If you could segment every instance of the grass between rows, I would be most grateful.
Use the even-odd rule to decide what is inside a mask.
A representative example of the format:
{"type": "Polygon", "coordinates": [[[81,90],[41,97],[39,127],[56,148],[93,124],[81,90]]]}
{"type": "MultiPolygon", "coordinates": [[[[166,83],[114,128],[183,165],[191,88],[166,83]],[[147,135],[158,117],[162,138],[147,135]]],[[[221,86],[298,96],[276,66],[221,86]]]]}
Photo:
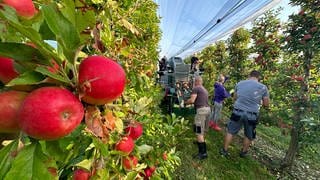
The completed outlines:
{"type": "Polygon", "coordinates": [[[192,124],[194,115],[191,113],[185,114],[186,111],[182,111],[176,110],[175,113],[181,116],[190,121],[190,127],[185,136],[180,139],[180,143],[178,144],[177,149],[181,158],[182,162],[181,166],[176,170],[174,179],[193,180],[202,179],[200,180],[211,179],[225,179],[229,180],[236,179],[276,179],[268,170],[265,166],[261,164],[256,160],[251,157],[243,158],[239,158],[240,146],[240,138],[236,136],[229,149],[230,157],[226,158],[219,154],[219,149],[222,147],[223,143],[224,134],[225,130],[218,132],[211,130],[210,129],[206,136],[206,139],[208,158],[204,160],[193,159],[192,155],[198,153],[198,146],[192,143],[195,139],[195,135],[192,130],[192,124]]]}

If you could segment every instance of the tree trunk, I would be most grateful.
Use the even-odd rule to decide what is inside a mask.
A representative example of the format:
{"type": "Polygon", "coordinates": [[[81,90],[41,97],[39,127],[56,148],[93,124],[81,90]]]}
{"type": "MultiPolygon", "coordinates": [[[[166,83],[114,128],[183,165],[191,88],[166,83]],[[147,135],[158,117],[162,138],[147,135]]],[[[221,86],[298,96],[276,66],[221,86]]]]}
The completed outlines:
{"type": "Polygon", "coordinates": [[[300,136],[302,132],[302,125],[303,127],[301,120],[303,116],[304,118],[305,112],[305,110],[302,110],[309,106],[309,100],[310,102],[309,96],[308,83],[309,85],[310,69],[311,61],[314,55],[313,51],[310,49],[306,49],[304,52],[304,60],[303,64],[304,72],[304,79],[302,83],[301,82],[300,95],[299,93],[300,103],[296,106],[294,106],[295,111],[295,115],[293,119],[293,127],[291,131],[291,138],[288,150],[287,151],[286,155],[282,162],[281,167],[283,169],[292,166],[296,156],[299,150],[299,142],[300,136]]]}
{"type": "Polygon", "coordinates": [[[299,149],[299,133],[298,129],[297,129],[293,126],[292,130],[291,131],[291,138],[289,147],[286,153],[286,155],[281,164],[281,168],[283,169],[292,166],[295,159],[297,153],[299,149]]]}

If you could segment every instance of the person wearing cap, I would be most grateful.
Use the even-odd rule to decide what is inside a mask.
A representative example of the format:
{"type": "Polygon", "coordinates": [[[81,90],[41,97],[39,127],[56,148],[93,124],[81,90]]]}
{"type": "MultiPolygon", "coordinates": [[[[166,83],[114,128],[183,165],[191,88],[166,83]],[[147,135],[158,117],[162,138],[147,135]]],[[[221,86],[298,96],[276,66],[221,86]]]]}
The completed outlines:
{"type": "Polygon", "coordinates": [[[261,104],[265,107],[269,107],[269,94],[267,86],[259,82],[260,74],[257,70],[252,70],[247,80],[243,80],[237,83],[235,87],[234,100],[235,100],[232,113],[229,121],[227,125],[227,132],[224,139],[224,146],[220,149],[220,154],[224,156],[229,156],[228,149],[231,142],[232,142],[233,136],[237,134],[242,127],[244,127],[244,133],[243,146],[239,154],[241,157],[245,157],[247,154],[252,141],[255,139],[256,135],[255,129],[258,123],[258,117],[261,104]]]}

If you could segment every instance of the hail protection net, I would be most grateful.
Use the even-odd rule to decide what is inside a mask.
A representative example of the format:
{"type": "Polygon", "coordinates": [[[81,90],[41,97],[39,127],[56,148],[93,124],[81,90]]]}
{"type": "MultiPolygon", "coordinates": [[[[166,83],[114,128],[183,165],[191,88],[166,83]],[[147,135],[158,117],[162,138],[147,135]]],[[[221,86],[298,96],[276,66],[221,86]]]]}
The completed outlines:
{"type": "Polygon", "coordinates": [[[159,5],[158,14],[161,19],[160,27],[162,32],[162,38],[159,45],[160,53],[160,57],[165,56],[169,58],[175,56],[179,56],[183,58],[201,50],[211,44],[229,34],[241,26],[249,22],[281,2],[281,0],[154,0],[159,5]]]}

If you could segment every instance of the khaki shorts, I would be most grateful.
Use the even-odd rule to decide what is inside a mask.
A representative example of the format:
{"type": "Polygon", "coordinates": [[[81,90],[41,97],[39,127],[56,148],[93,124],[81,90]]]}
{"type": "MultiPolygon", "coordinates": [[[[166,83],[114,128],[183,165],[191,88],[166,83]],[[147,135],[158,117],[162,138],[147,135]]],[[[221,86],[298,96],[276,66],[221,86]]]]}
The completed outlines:
{"type": "Polygon", "coordinates": [[[196,111],[196,113],[194,123],[194,132],[198,135],[202,135],[207,131],[208,127],[208,123],[210,115],[211,109],[210,111],[210,107],[204,107],[202,108],[198,108],[196,111]]]}

